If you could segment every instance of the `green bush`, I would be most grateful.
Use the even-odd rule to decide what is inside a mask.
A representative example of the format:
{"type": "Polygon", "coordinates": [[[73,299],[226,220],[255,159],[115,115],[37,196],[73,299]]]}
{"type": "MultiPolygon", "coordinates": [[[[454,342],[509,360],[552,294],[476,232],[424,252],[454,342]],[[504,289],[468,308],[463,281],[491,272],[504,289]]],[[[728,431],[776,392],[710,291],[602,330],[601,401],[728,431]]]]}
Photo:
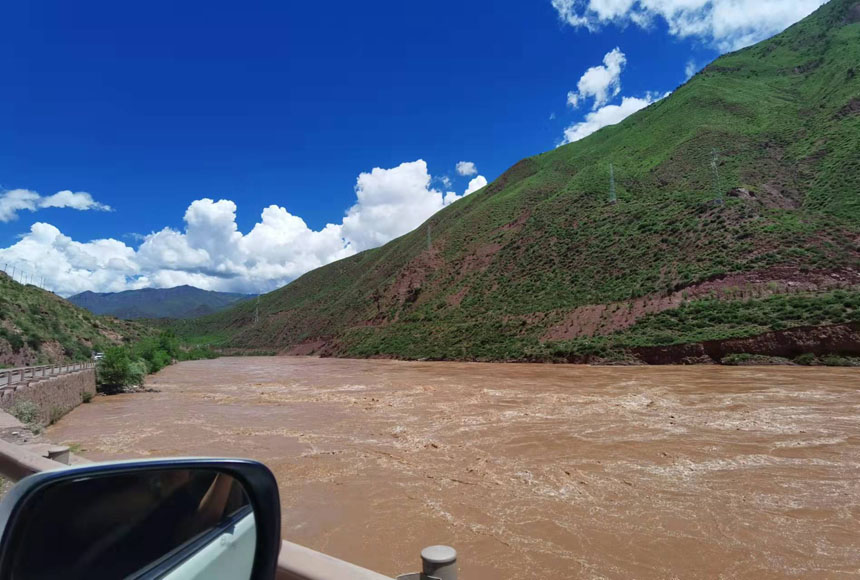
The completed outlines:
{"type": "Polygon", "coordinates": [[[39,408],[33,401],[17,401],[10,410],[10,413],[20,421],[26,424],[33,424],[37,422],[39,415],[39,408]]]}
{"type": "Polygon", "coordinates": [[[782,357],[766,355],[745,353],[733,353],[722,358],[720,362],[724,365],[742,365],[746,364],[755,365],[789,364],[789,360],[782,357]]]}
{"type": "Polygon", "coordinates": [[[172,364],[173,360],[180,357],[181,351],[179,347],[179,341],[171,331],[166,331],[161,333],[158,337],[153,337],[142,340],[133,346],[133,354],[147,362],[148,373],[154,373],[172,364]]]}
{"type": "Polygon", "coordinates": [[[82,402],[85,403],[90,403],[94,395],[90,391],[86,391],[82,393],[82,402]]]}
{"type": "Polygon", "coordinates": [[[12,349],[15,353],[19,352],[23,347],[25,343],[23,337],[19,334],[15,332],[8,330],[4,328],[0,328],[0,337],[5,338],[9,343],[12,349]]]}
{"type": "Polygon", "coordinates": [[[99,362],[97,366],[97,378],[98,384],[110,387],[123,387],[137,384],[135,378],[132,367],[132,361],[129,355],[128,349],[121,347],[111,347],[106,350],[103,357],[99,362]]]}
{"type": "Polygon", "coordinates": [[[737,365],[742,364],[748,362],[753,359],[753,356],[747,353],[734,353],[726,356],[721,359],[721,364],[728,365],[737,365]]]}
{"type": "Polygon", "coordinates": [[[860,359],[852,357],[846,357],[835,355],[827,355],[821,358],[821,362],[826,366],[860,366],[860,359]]]}
{"type": "Polygon", "coordinates": [[[794,358],[794,361],[796,364],[808,366],[818,364],[818,359],[814,354],[810,353],[804,353],[794,358]]]}
{"type": "Polygon", "coordinates": [[[52,406],[49,412],[49,419],[48,421],[49,425],[53,425],[55,423],[65,414],[63,409],[57,406],[52,406]]]}
{"type": "Polygon", "coordinates": [[[140,387],[144,385],[145,376],[148,374],[147,369],[147,363],[142,359],[136,359],[129,364],[129,381],[128,386],[136,386],[140,387]]]}
{"type": "Polygon", "coordinates": [[[178,358],[179,361],[196,360],[201,360],[214,359],[220,356],[218,353],[207,347],[197,346],[187,350],[180,351],[178,358]]]}
{"type": "Polygon", "coordinates": [[[153,357],[150,363],[150,372],[156,372],[168,366],[172,363],[172,358],[166,351],[162,350],[158,350],[153,353],[153,357]]]}

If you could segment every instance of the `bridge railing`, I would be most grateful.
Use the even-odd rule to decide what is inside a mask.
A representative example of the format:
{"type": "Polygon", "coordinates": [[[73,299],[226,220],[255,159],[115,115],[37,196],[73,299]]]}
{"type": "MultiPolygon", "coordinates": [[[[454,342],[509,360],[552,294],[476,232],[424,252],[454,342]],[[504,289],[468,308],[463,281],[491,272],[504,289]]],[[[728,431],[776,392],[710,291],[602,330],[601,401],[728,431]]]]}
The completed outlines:
{"type": "Polygon", "coordinates": [[[96,366],[96,362],[79,362],[79,363],[33,366],[8,369],[0,369],[0,388],[11,386],[19,383],[53,377],[93,368],[96,366]]]}

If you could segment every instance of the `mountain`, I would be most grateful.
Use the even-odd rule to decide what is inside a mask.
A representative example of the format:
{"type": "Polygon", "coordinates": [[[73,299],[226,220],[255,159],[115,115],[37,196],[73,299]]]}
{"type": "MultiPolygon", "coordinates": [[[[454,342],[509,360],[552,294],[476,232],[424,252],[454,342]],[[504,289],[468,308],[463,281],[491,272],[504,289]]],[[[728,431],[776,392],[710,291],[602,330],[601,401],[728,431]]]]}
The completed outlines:
{"type": "Polygon", "coordinates": [[[155,289],[151,288],[125,291],[116,293],[103,293],[85,292],[70,297],[69,301],[96,314],[115,316],[122,319],[157,318],[189,318],[213,313],[252,297],[244,294],[208,291],[186,285],[165,289],[155,289]]]}
{"type": "Polygon", "coordinates": [[[136,340],[155,331],[137,323],[96,316],[52,293],[32,285],[24,285],[15,281],[4,272],[0,272],[0,366],[16,366],[57,363],[72,360],[90,360],[93,351],[103,351],[107,346],[136,340]]]}
{"type": "Polygon", "coordinates": [[[621,122],[574,143],[520,161],[486,187],[439,212],[418,229],[386,245],[314,270],[279,290],[211,316],[176,326],[179,333],[208,336],[230,347],[340,356],[500,360],[703,361],[723,356],[725,349],[756,349],[793,356],[806,350],[857,353],[860,299],[860,4],[857,0],[832,0],[809,17],[769,40],[717,59],[670,95],[621,122]],[[614,170],[618,202],[609,203],[610,163],[614,170]]]}

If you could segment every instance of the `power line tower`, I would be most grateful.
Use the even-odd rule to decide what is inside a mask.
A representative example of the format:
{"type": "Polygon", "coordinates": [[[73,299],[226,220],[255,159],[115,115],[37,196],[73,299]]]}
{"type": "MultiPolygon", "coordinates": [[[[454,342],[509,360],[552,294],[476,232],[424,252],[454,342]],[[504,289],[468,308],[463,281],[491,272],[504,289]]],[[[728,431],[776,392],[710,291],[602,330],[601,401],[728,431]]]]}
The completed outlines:
{"type": "Polygon", "coordinates": [[[718,168],[719,158],[718,152],[715,147],[712,151],[711,167],[713,174],[713,182],[715,201],[719,206],[723,203],[723,199],[718,168]]]}
{"type": "Polygon", "coordinates": [[[609,202],[611,204],[615,204],[617,201],[616,189],[614,175],[614,168],[612,163],[610,163],[610,179],[609,202]]]}

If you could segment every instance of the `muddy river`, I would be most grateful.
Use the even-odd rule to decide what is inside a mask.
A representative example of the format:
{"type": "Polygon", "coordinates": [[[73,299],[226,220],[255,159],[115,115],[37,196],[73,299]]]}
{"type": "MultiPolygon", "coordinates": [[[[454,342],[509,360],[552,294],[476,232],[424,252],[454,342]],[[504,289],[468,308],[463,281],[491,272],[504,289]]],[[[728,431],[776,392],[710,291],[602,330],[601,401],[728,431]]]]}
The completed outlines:
{"type": "Polygon", "coordinates": [[[277,357],[259,357],[180,363],[150,378],[148,384],[161,392],[101,397],[75,410],[46,432],[50,440],[77,445],[91,459],[195,455],[247,456],[263,461],[274,470],[280,485],[284,538],[390,575],[417,570],[419,549],[434,543],[452,544],[459,552],[463,580],[554,578],[856,578],[860,571],[860,370],[784,367],[610,367],[396,362],[277,357]]]}

